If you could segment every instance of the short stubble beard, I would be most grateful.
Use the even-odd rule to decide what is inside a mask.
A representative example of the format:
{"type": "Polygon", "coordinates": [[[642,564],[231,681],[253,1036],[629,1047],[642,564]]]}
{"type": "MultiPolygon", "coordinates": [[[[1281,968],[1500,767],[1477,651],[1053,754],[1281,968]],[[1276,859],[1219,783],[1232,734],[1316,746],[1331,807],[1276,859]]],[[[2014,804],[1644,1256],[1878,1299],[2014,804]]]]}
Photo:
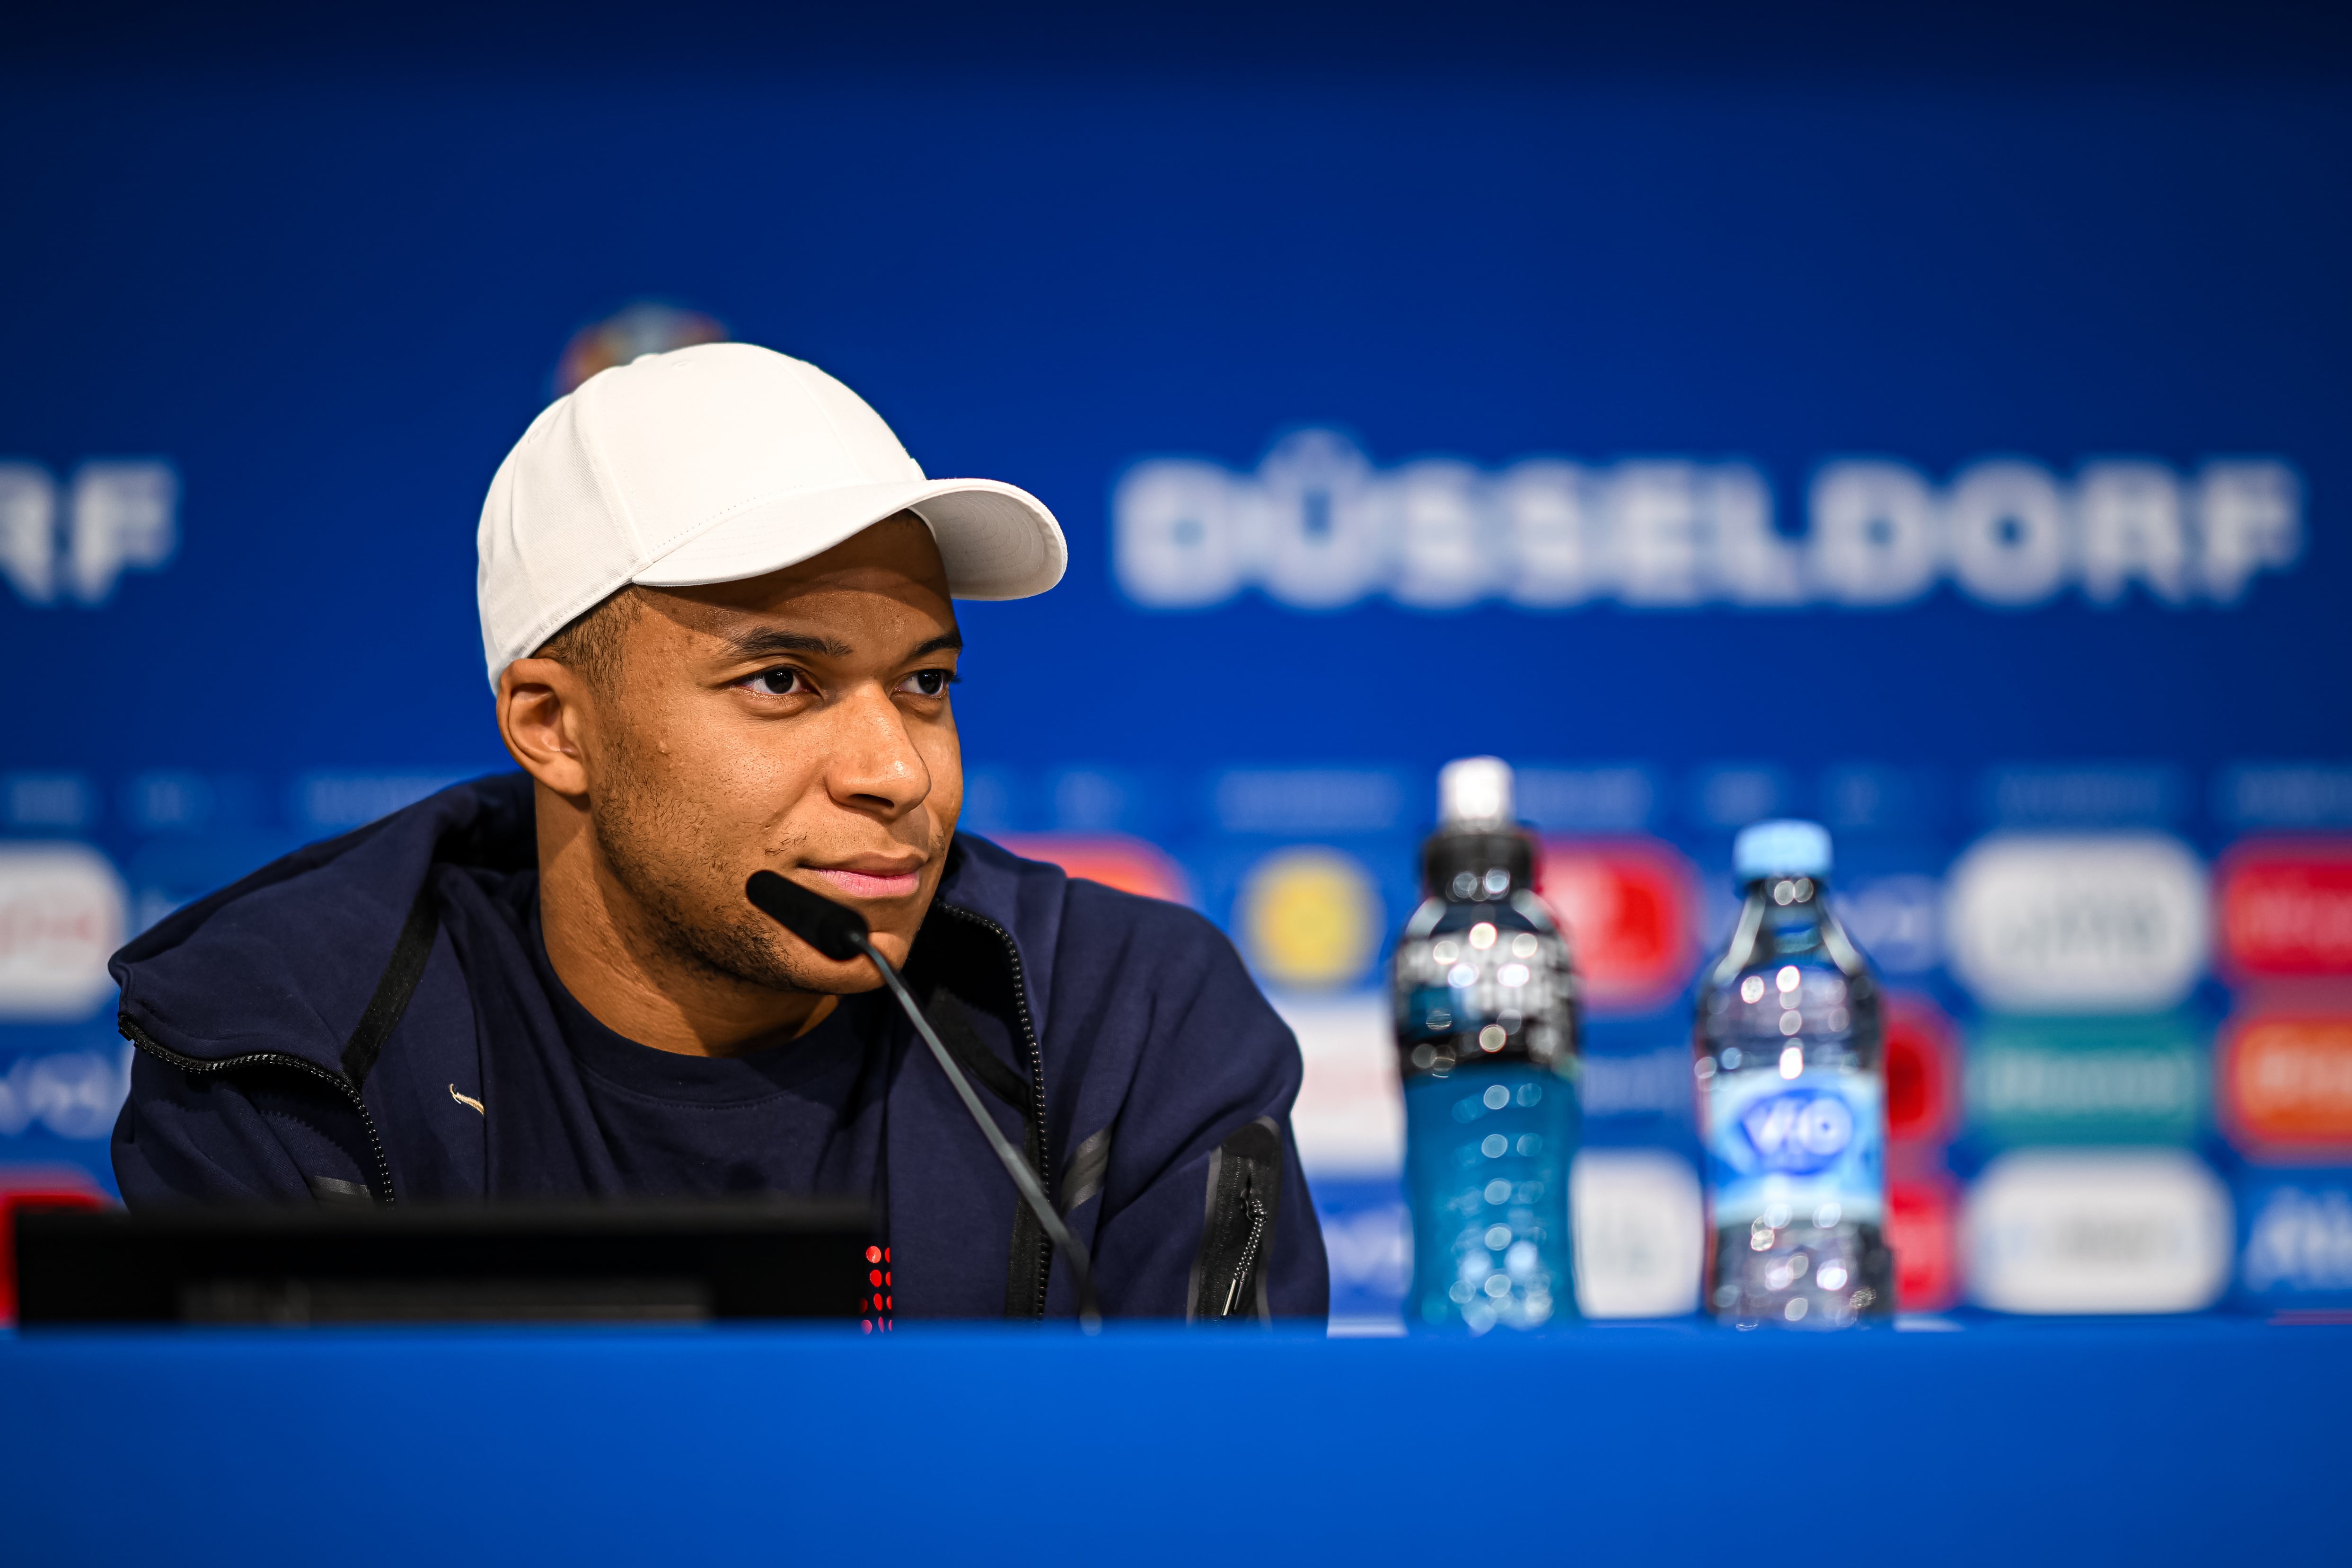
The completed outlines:
{"type": "Polygon", "coordinates": [[[648,781],[627,743],[616,738],[608,753],[605,785],[590,809],[592,833],[604,865],[646,917],[644,936],[666,956],[703,975],[776,991],[813,991],[772,945],[774,928],[744,898],[724,899],[714,908],[696,885],[696,871],[704,871],[721,890],[732,884],[733,869],[717,858],[702,859],[685,847],[713,844],[718,838],[674,794],[648,781]]]}

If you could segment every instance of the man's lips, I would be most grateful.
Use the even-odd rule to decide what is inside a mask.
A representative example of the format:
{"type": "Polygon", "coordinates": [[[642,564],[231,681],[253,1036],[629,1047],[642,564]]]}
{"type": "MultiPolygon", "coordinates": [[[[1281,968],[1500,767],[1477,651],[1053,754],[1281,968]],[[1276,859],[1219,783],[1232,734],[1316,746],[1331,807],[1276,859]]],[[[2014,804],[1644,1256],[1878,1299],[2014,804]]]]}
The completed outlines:
{"type": "Polygon", "coordinates": [[[917,891],[919,881],[919,870],[892,873],[877,873],[848,869],[811,867],[807,868],[851,899],[879,900],[907,897],[917,891]]]}

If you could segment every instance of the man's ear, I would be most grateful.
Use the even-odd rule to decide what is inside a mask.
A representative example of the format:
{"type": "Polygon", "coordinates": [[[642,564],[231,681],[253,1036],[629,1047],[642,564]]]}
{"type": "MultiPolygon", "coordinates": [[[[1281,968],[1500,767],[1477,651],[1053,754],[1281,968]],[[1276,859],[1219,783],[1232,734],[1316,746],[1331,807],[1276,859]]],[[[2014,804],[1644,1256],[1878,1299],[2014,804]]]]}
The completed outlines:
{"type": "Polygon", "coordinates": [[[537,781],[558,795],[576,799],[586,795],[590,784],[583,752],[591,696],[578,671],[551,658],[530,658],[513,661],[501,675],[497,700],[499,727],[505,745],[519,764],[537,781]]]}

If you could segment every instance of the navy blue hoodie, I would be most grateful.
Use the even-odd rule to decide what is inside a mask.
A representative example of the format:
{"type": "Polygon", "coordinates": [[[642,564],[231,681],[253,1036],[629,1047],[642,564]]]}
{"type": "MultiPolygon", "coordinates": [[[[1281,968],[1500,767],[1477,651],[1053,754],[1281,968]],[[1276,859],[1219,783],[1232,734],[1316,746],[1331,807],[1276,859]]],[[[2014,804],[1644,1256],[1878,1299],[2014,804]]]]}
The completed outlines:
{"type": "MultiPolygon", "coordinates": [[[[360,831],[303,849],[162,921],[115,955],[123,1033],[139,1049],[112,1152],[124,1199],[133,1206],[191,1198],[400,1202],[625,1194],[629,1190],[596,1125],[514,905],[536,892],[534,810],[528,779],[514,773],[458,785],[360,831]]],[[[927,1012],[1093,1257],[1107,1313],[1195,1318],[1325,1315],[1326,1258],[1287,1122],[1302,1071],[1297,1047],[1220,932],[1191,910],[1103,888],[961,835],[905,970],[927,1012]]],[[[893,1014],[872,1047],[886,1051],[880,1194],[900,1316],[1034,1318],[1076,1312],[1071,1281],[929,1055],[893,1014]]]]}

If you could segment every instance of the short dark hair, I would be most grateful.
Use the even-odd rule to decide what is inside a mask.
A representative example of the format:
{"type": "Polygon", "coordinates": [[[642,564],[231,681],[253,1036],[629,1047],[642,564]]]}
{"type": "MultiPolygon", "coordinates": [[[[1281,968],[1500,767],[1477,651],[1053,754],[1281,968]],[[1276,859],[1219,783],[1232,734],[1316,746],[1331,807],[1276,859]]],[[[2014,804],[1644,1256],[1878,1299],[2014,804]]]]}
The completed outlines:
{"type": "Polygon", "coordinates": [[[635,585],[626,584],[569,622],[537,649],[536,657],[552,659],[575,670],[592,688],[608,689],[620,670],[625,634],[638,610],[635,585]]]}

